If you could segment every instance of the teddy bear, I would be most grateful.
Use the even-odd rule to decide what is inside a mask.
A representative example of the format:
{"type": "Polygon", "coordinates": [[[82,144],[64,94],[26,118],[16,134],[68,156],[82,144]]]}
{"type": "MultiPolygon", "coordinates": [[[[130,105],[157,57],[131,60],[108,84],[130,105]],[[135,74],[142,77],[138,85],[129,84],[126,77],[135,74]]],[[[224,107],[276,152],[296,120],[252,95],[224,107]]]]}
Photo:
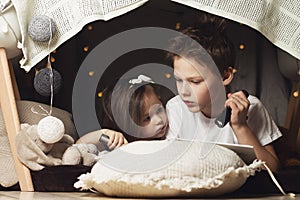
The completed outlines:
{"type": "Polygon", "coordinates": [[[53,142],[45,142],[45,140],[50,138],[43,138],[40,133],[39,135],[40,127],[37,125],[21,124],[21,131],[17,134],[16,139],[17,155],[21,162],[25,165],[30,169],[36,171],[43,169],[45,166],[68,165],[75,165],[80,164],[88,166],[92,166],[98,159],[98,150],[96,145],[90,144],[74,144],[74,139],[70,136],[66,134],[56,134],[62,136],[57,136],[53,142]]]}

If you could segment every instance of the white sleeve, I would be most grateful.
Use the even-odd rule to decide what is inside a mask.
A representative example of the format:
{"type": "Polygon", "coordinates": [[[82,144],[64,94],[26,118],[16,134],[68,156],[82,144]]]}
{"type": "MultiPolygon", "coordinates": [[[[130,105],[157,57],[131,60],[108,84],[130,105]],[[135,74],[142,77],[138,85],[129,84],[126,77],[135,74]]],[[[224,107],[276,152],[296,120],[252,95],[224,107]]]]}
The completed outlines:
{"type": "Polygon", "coordinates": [[[177,112],[181,109],[179,107],[178,109],[178,104],[175,103],[177,102],[171,101],[172,99],[167,103],[166,108],[166,110],[169,122],[169,128],[166,137],[168,139],[173,138],[171,139],[178,138],[179,136],[180,125],[181,119],[178,117],[182,116],[177,112]]]}
{"type": "Polygon", "coordinates": [[[248,124],[253,133],[254,133],[262,145],[264,146],[272,142],[282,136],[281,132],[280,131],[275,123],[272,119],[265,107],[260,100],[255,97],[251,96],[249,96],[250,103],[250,107],[248,113],[248,124]]]}

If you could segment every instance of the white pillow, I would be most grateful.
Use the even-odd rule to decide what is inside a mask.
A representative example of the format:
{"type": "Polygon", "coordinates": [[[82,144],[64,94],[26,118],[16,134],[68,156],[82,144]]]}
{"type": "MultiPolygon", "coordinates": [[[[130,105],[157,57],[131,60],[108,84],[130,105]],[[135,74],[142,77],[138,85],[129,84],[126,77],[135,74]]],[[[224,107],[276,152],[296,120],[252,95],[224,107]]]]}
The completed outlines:
{"type": "Polygon", "coordinates": [[[236,153],[224,147],[208,143],[204,143],[197,141],[171,140],[165,140],[163,141],[140,141],[131,143],[104,155],[93,167],[90,173],[84,174],[79,177],[79,181],[74,184],[75,188],[95,190],[108,196],[131,197],[161,197],[196,196],[219,195],[231,192],[241,187],[249,176],[254,174],[256,170],[260,170],[262,166],[262,162],[255,162],[248,167],[236,153]]]}

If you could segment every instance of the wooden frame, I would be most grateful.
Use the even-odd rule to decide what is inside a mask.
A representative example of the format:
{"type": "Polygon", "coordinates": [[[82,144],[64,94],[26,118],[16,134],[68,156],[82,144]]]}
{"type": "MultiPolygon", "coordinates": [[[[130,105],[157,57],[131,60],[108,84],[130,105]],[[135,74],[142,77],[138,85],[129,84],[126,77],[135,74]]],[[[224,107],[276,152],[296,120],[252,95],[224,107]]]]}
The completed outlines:
{"type": "Polygon", "coordinates": [[[15,77],[12,66],[9,63],[7,58],[5,49],[0,47],[0,78],[1,82],[0,87],[0,100],[2,112],[7,132],[11,150],[13,158],[15,163],[15,167],[21,191],[34,191],[33,185],[30,172],[28,168],[19,161],[17,154],[15,143],[15,137],[18,133],[20,129],[20,123],[17,109],[16,104],[16,100],[20,100],[20,97],[15,77]]]}

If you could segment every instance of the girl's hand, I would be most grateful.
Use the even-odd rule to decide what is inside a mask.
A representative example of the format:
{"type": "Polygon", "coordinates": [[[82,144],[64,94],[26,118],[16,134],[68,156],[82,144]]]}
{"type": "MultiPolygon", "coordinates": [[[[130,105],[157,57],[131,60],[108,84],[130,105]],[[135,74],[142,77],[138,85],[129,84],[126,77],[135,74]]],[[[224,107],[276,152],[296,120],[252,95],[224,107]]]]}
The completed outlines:
{"type": "Polygon", "coordinates": [[[247,121],[247,115],[250,104],[249,100],[247,99],[245,95],[242,91],[238,91],[238,92],[232,94],[230,93],[228,94],[228,98],[225,103],[226,108],[227,107],[229,106],[231,109],[231,115],[230,124],[232,127],[235,126],[242,126],[247,125],[246,119],[247,121]]]}
{"type": "Polygon", "coordinates": [[[101,129],[102,133],[108,136],[109,137],[109,141],[108,144],[107,144],[110,149],[113,149],[119,147],[124,144],[127,144],[128,142],[125,137],[124,137],[122,133],[112,130],[108,129],[101,129]]]}

